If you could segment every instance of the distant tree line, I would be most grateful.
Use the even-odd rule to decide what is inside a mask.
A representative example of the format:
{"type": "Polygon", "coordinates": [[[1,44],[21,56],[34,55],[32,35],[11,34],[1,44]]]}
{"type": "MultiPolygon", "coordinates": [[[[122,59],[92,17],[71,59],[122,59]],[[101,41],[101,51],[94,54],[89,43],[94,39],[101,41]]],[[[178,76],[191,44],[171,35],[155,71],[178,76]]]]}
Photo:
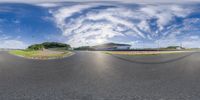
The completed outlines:
{"type": "Polygon", "coordinates": [[[65,48],[67,50],[71,49],[71,46],[67,44],[56,42],[46,42],[39,44],[35,44],[28,47],[28,50],[40,50],[54,48],[65,48]]]}
{"type": "MultiPolygon", "coordinates": [[[[157,48],[137,48],[135,49],[133,48],[125,51],[155,51],[161,50],[159,51],[173,50],[184,50],[185,48],[178,46],[167,46],[169,47],[157,48]]],[[[80,47],[74,48],[74,50],[82,50],[95,51],[95,48],[91,46],[82,46],[80,47]]],[[[123,51],[125,50],[111,50],[114,51],[123,51]]]]}
{"type": "Polygon", "coordinates": [[[44,49],[44,46],[41,44],[35,44],[30,46],[29,45],[28,50],[40,50],[44,49]]]}
{"type": "Polygon", "coordinates": [[[183,47],[179,46],[168,46],[167,49],[177,49],[178,48],[183,49],[183,47]]]}

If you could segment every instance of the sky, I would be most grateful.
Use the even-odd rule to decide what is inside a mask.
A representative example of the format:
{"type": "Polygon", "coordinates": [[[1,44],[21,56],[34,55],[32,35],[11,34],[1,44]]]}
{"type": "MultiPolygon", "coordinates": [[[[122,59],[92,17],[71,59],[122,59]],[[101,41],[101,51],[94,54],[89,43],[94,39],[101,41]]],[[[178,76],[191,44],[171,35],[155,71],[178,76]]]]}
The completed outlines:
{"type": "Polygon", "coordinates": [[[73,47],[86,46],[91,46],[104,43],[112,42],[130,44],[134,48],[149,48],[164,47],[174,45],[181,45],[184,47],[193,48],[200,47],[200,2],[196,0],[191,1],[187,0],[169,0],[165,1],[153,0],[149,2],[148,0],[124,0],[123,2],[119,0],[111,1],[84,1],[79,0],[75,2],[67,0],[31,0],[27,1],[23,0],[0,0],[0,48],[12,48],[23,49],[32,44],[52,41],[61,42],[69,44],[73,47]]]}

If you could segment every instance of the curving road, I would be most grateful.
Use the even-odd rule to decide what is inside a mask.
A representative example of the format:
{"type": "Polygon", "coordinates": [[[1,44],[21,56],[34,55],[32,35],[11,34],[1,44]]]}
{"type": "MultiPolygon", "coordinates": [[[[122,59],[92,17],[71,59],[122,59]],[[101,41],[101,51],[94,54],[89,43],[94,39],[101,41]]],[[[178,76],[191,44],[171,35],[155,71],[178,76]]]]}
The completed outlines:
{"type": "Polygon", "coordinates": [[[38,60],[32,60],[18,57],[11,55],[4,51],[0,51],[0,100],[200,100],[200,53],[191,53],[171,54],[156,56],[142,56],[138,57],[118,56],[113,56],[105,54],[98,52],[76,52],[76,54],[67,58],[62,59],[42,61],[38,60]]]}

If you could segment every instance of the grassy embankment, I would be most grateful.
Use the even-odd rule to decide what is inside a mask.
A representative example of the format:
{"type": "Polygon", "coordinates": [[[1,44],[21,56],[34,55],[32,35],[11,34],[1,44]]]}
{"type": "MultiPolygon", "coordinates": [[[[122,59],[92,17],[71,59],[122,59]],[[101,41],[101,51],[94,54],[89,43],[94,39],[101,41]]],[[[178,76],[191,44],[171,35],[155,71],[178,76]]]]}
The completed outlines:
{"type": "Polygon", "coordinates": [[[47,59],[62,58],[68,56],[72,54],[72,52],[68,51],[61,51],[63,52],[59,51],[44,50],[13,50],[9,52],[11,54],[24,57],[26,58],[37,59],[47,59]]]}
{"type": "Polygon", "coordinates": [[[153,55],[168,54],[174,54],[188,52],[192,52],[190,51],[105,51],[104,53],[108,54],[117,55],[121,55],[136,56],[149,56],[153,55]]]}

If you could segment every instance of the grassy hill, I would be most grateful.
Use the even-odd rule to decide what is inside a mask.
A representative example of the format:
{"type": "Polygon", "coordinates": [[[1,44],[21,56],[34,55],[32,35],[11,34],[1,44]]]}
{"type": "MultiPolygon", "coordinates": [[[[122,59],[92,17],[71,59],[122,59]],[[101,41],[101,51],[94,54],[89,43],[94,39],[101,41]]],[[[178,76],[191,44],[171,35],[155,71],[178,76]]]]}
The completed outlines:
{"type": "Polygon", "coordinates": [[[24,57],[34,59],[47,59],[60,58],[68,56],[72,54],[73,53],[67,50],[71,50],[71,46],[67,44],[55,42],[43,42],[45,43],[38,44],[34,44],[30,46],[25,50],[12,50],[8,53],[15,55],[24,57]]]}
{"type": "Polygon", "coordinates": [[[71,46],[67,44],[55,42],[46,42],[39,44],[35,44],[28,47],[27,49],[30,50],[37,50],[50,49],[56,48],[58,50],[59,49],[66,50],[70,50],[71,48],[71,46]]]}

